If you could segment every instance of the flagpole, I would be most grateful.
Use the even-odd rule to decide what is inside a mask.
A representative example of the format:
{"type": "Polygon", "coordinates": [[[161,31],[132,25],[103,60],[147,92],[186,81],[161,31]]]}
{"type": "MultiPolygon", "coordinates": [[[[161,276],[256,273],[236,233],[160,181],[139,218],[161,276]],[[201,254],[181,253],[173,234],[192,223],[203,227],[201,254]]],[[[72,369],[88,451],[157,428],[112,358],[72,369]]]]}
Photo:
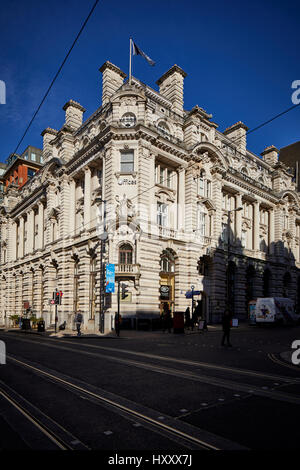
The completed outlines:
{"type": "Polygon", "coordinates": [[[130,37],[130,46],[129,63],[129,85],[131,85],[131,76],[132,60],[132,40],[130,37]]]}

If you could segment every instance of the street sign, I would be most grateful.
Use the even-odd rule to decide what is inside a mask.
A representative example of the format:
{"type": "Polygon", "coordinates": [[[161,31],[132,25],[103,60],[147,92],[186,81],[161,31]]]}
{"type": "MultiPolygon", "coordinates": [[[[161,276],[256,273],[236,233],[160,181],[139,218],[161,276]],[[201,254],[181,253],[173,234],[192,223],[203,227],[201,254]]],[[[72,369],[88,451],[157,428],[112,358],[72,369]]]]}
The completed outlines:
{"type": "Polygon", "coordinates": [[[114,293],[115,291],[115,264],[107,264],[106,267],[106,279],[105,292],[108,293],[114,293]]]}
{"type": "Polygon", "coordinates": [[[54,299],[50,299],[50,302],[49,300],[50,305],[54,305],[55,304],[55,300],[54,299]]]}
{"type": "Polygon", "coordinates": [[[201,295],[201,291],[194,290],[192,291],[188,291],[185,293],[185,297],[188,298],[192,298],[194,296],[201,295]]]}

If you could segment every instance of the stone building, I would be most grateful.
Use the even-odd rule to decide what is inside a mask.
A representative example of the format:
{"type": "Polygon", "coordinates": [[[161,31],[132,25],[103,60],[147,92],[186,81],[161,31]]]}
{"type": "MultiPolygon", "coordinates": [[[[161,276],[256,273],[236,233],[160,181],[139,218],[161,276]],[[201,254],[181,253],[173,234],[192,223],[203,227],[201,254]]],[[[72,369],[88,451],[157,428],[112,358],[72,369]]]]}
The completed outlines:
{"type": "MultiPolygon", "coordinates": [[[[109,61],[100,68],[102,76],[102,106],[87,119],[83,121],[84,108],[72,99],[64,105],[65,121],[60,130],[46,128],[43,132],[43,168],[19,190],[9,187],[1,209],[1,264],[0,323],[8,325],[11,314],[22,314],[24,303],[28,301],[37,317],[43,316],[48,326],[54,323],[54,307],[49,303],[55,288],[63,291],[62,305],[58,307],[59,324],[65,320],[72,328],[75,310],[80,308],[84,314],[84,327],[90,331],[99,331],[101,235],[106,234],[104,262],[115,264],[116,280],[126,281],[130,295],[120,304],[123,318],[157,318],[167,301],[172,311],[184,311],[191,302],[184,294],[193,286],[202,293],[196,297],[209,321],[218,322],[227,303],[238,318],[246,318],[248,301],[263,296],[287,296],[300,304],[300,214],[299,197],[291,175],[283,164],[278,162],[278,150],[273,146],[266,148],[260,158],[246,148],[247,127],[240,121],[221,133],[209,113],[197,106],[190,110],[184,110],[183,89],[186,73],[176,64],[157,81],[159,92],[133,78],[130,86],[125,74],[109,61]]],[[[114,293],[105,297],[105,332],[111,330],[118,296],[114,293]]]]}

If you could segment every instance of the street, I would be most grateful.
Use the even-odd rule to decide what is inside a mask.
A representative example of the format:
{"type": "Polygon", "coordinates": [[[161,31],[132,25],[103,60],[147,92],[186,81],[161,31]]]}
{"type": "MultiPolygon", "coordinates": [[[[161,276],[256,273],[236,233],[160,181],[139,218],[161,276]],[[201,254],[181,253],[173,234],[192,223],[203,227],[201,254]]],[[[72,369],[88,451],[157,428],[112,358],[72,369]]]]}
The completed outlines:
{"type": "Polygon", "coordinates": [[[0,409],[1,449],[61,449],[115,451],[144,450],[186,454],[194,450],[294,449],[298,447],[298,424],[300,417],[300,382],[299,367],[288,362],[292,342],[300,337],[300,327],[257,328],[245,325],[231,330],[232,348],[220,347],[222,333],[220,327],[210,327],[208,332],[188,332],[184,335],[170,333],[121,330],[120,337],[68,337],[54,338],[18,331],[0,332],[0,339],[6,343],[7,365],[0,365],[0,409]]]}

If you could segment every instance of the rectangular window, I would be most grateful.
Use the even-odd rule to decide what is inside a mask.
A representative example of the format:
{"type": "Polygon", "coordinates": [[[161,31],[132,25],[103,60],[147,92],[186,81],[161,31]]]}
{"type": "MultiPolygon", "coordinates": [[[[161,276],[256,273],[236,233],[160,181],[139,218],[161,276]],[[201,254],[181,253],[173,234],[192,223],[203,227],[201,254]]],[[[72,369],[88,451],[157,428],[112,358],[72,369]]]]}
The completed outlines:
{"type": "Polygon", "coordinates": [[[206,216],[205,212],[203,212],[199,207],[198,212],[198,227],[199,233],[201,236],[205,236],[206,234],[206,216]]]}
{"type": "Polygon", "coordinates": [[[28,168],[27,173],[28,178],[32,178],[35,174],[35,170],[28,168]]]}
{"type": "Polygon", "coordinates": [[[32,161],[36,161],[36,154],[35,153],[31,153],[31,159],[32,161]]]}
{"type": "Polygon", "coordinates": [[[204,179],[201,175],[198,179],[198,195],[203,196],[204,196],[204,179]]]}
{"type": "Polygon", "coordinates": [[[167,226],[168,208],[167,204],[161,203],[159,203],[161,202],[157,203],[157,224],[161,226],[165,227],[167,226]]]}
{"type": "Polygon", "coordinates": [[[164,183],[164,168],[160,167],[160,170],[159,183],[162,184],[164,183]]]}
{"type": "Polygon", "coordinates": [[[241,244],[243,248],[246,248],[246,240],[247,232],[244,230],[242,230],[241,239],[241,244]]]}
{"type": "Polygon", "coordinates": [[[172,186],[172,171],[168,169],[167,172],[167,185],[170,189],[172,186]]]}
{"type": "Polygon", "coordinates": [[[222,223],[222,229],[221,236],[221,240],[226,243],[228,242],[228,227],[226,223],[222,223]]]}
{"type": "Polygon", "coordinates": [[[211,182],[209,181],[207,181],[206,190],[206,197],[209,198],[211,197],[211,182]]]}
{"type": "Polygon", "coordinates": [[[120,169],[121,173],[130,173],[134,172],[134,151],[132,150],[127,151],[121,152],[121,162],[120,169]]]}

